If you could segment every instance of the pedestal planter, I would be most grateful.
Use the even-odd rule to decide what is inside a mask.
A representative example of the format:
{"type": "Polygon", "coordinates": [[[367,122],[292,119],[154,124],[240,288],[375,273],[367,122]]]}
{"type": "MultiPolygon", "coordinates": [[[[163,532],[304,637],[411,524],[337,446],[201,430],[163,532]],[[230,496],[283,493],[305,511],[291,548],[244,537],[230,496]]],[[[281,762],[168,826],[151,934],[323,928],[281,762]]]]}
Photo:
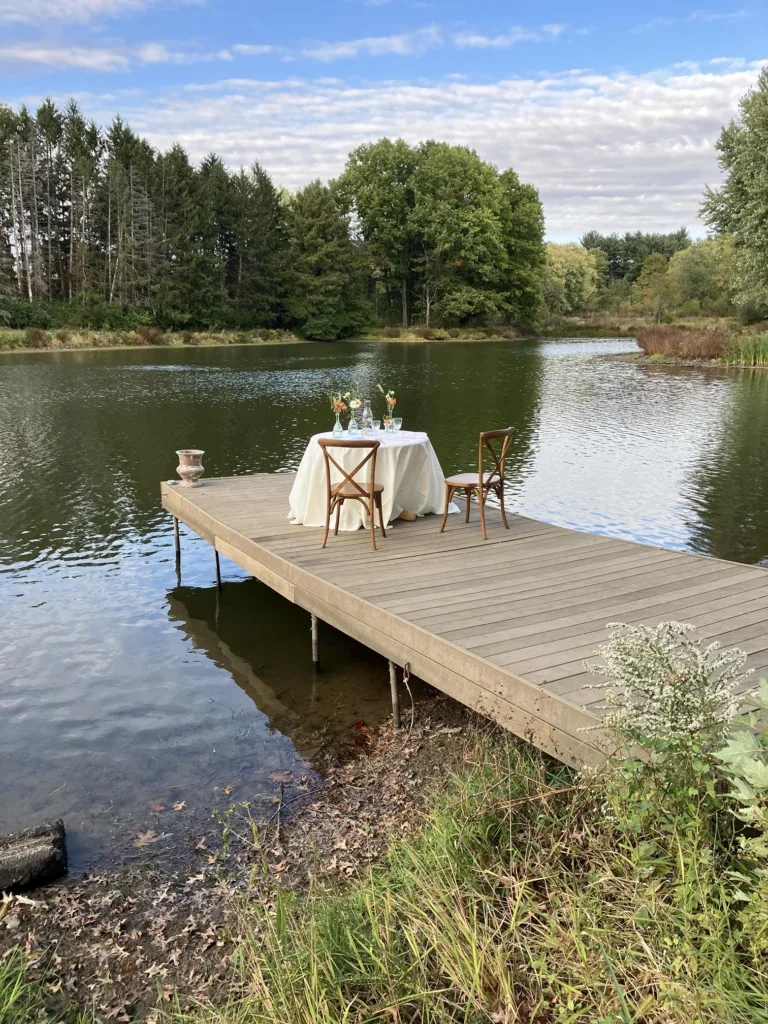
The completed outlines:
{"type": "Polygon", "coordinates": [[[181,478],[181,486],[186,487],[195,487],[200,486],[200,478],[204,471],[202,463],[203,450],[193,449],[183,449],[176,452],[179,459],[179,464],[176,471],[181,478]]]}

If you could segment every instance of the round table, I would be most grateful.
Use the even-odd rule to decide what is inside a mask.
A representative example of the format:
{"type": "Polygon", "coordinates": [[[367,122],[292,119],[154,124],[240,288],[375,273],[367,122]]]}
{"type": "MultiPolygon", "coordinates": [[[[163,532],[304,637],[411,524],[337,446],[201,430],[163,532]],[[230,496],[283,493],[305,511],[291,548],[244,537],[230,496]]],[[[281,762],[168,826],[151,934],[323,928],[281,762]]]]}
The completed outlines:
{"type": "MultiPolygon", "coordinates": [[[[445,478],[427,433],[402,430],[395,434],[377,432],[370,437],[380,442],[376,464],[376,482],[385,485],[382,496],[384,522],[388,524],[403,512],[411,512],[418,516],[428,513],[442,513],[445,499],[445,478]]],[[[313,527],[324,527],[326,518],[326,476],[324,459],[318,438],[332,438],[332,431],[312,436],[302,458],[290,496],[290,518],[293,523],[313,527]]],[[[358,500],[344,502],[341,511],[340,530],[353,531],[366,525],[363,506],[358,500]]],[[[332,451],[337,462],[349,471],[359,463],[366,453],[358,449],[338,449],[332,451]]],[[[450,511],[459,511],[455,504],[450,511]]]]}

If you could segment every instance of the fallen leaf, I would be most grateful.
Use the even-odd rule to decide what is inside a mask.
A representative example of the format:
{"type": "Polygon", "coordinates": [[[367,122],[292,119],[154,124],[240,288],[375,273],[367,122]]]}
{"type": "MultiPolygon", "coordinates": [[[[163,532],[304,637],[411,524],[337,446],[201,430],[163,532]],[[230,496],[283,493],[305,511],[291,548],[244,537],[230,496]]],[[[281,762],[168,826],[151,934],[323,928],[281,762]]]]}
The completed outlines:
{"type": "Polygon", "coordinates": [[[157,813],[161,813],[165,810],[165,806],[160,804],[151,804],[151,810],[157,813]]]}
{"type": "Polygon", "coordinates": [[[235,788],[234,785],[227,785],[229,786],[222,787],[221,791],[223,795],[229,795],[233,790],[235,788]]]}
{"type": "Polygon", "coordinates": [[[178,801],[173,804],[173,811],[178,812],[182,810],[186,807],[186,801],[178,801]]]}
{"type": "Polygon", "coordinates": [[[156,842],[161,838],[152,829],[144,833],[139,833],[134,843],[134,846],[139,847],[144,847],[156,842]]]}
{"type": "Polygon", "coordinates": [[[285,783],[293,781],[293,774],[288,771],[274,771],[269,774],[269,778],[276,782],[285,783]]]}

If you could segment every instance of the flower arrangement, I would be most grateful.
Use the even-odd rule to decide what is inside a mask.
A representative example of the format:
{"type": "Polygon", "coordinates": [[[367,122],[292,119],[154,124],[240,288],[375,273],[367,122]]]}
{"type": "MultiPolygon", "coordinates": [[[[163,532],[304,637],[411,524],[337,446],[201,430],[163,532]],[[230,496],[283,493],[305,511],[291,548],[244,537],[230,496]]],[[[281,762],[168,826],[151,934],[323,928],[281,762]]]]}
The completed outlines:
{"type": "Polygon", "coordinates": [[[386,406],[385,423],[393,420],[395,408],[397,401],[394,391],[392,389],[385,391],[381,385],[377,385],[379,390],[385,398],[386,406]]]}
{"type": "Polygon", "coordinates": [[[346,397],[339,393],[329,395],[330,405],[332,412],[338,416],[339,415],[347,411],[347,405],[344,399],[346,397]]]}

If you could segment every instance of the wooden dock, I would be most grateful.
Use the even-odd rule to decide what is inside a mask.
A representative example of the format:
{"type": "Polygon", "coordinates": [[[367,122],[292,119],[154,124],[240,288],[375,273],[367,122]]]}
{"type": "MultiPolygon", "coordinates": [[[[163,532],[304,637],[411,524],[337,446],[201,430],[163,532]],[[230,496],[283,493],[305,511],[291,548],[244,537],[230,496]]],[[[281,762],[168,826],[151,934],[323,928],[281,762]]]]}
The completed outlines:
{"type": "Polygon", "coordinates": [[[601,691],[589,687],[596,680],[583,670],[583,662],[607,636],[606,623],[616,621],[652,624],[671,619],[695,624],[699,635],[747,650],[756,681],[768,666],[768,570],[569,530],[515,515],[509,516],[510,531],[503,530],[498,512],[488,513],[489,539],[483,543],[477,519],[465,526],[463,515],[450,515],[445,533],[439,534],[440,517],[430,515],[414,522],[396,521],[373,553],[366,530],[332,537],[323,551],[320,530],[289,525],[288,502],[293,473],[208,479],[197,489],[162,483],[162,506],[227,557],[286,598],[401,666],[408,663],[415,675],[563,761],[576,766],[601,763],[611,744],[600,728],[601,691]]]}

